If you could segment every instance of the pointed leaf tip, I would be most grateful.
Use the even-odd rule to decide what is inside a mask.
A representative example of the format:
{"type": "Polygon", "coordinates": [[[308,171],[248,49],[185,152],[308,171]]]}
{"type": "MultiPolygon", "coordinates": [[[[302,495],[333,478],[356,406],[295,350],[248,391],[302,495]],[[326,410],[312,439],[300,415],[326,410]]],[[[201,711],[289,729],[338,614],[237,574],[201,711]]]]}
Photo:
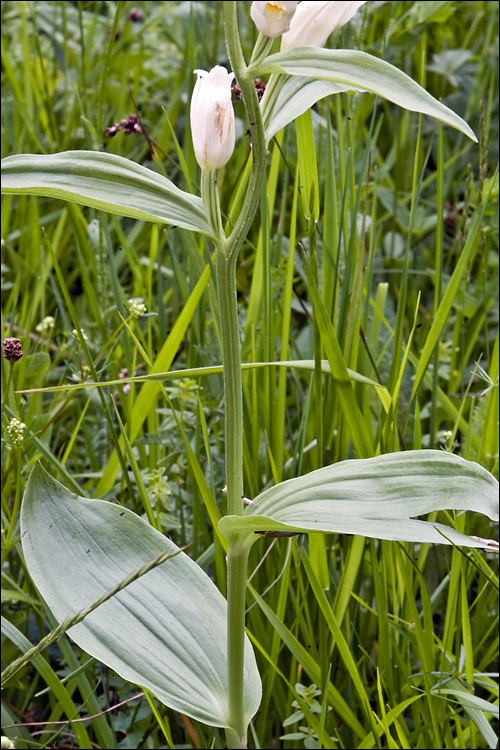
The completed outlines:
{"type": "Polygon", "coordinates": [[[224,535],[238,531],[250,534],[261,531],[274,532],[326,532],[355,534],[375,538],[414,542],[427,542],[462,545],[495,551],[495,541],[465,535],[446,525],[413,519],[436,510],[476,511],[498,521],[498,481],[480,465],[452,454],[434,450],[392,453],[372,458],[347,460],[281,483],[261,493],[245,510],[242,516],[225,516],[218,525],[224,535]]]}
{"type": "Polygon", "coordinates": [[[441,102],[436,99],[405,73],[383,60],[361,51],[344,49],[332,50],[316,47],[298,47],[270,55],[252,69],[253,76],[263,73],[285,73],[290,75],[328,81],[356,90],[376,94],[408,110],[431,116],[457,129],[477,143],[477,138],[467,122],[441,102]]]}

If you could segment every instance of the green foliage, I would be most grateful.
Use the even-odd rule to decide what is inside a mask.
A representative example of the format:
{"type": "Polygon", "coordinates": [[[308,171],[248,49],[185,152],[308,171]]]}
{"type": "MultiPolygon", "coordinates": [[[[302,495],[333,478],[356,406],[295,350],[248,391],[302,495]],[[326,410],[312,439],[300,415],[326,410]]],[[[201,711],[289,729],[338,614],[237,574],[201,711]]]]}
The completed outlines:
{"type": "MultiPolygon", "coordinates": [[[[139,581],[135,580],[79,623],[72,626],[71,636],[80,646],[114,668],[123,678],[144,686],[169,705],[209,725],[227,726],[228,715],[225,691],[226,669],[226,601],[201,568],[186,555],[179,554],[169,560],[169,575],[165,577],[159,565],[139,581]]],[[[33,579],[51,611],[60,622],[97,601],[130,572],[165,552],[176,554],[180,550],[149,524],[133,513],[112,503],[78,498],[58,483],[37,462],[28,482],[21,512],[21,532],[26,565],[34,571],[33,579]],[[78,524],[78,536],[74,531],[75,518],[78,524]],[[66,571],[63,577],[57,576],[60,569],[66,571]]],[[[249,721],[260,703],[260,680],[252,649],[247,641],[245,669],[246,711],[249,721]]]]}
{"type": "MultiPolygon", "coordinates": [[[[310,711],[315,714],[321,714],[322,709],[320,703],[315,699],[322,694],[315,684],[305,687],[299,683],[295,685],[295,689],[300,696],[307,705],[310,711]]],[[[318,737],[314,731],[309,727],[303,725],[298,727],[299,731],[285,734],[279,738],[283,740],[303,740],[305,748],[319,748],[318,737]]],[[[283,726],[286,727],[301,721],[304,719],[304,714],[300,707],[298,702],[294,700],[291,706],[298,709],[283,721],[283,726]]]]}
{"type": "MultiPolygon", "coordinates": [[[[311,114],[318,173],[320,220],[312,226],[303,214],[294,126],[271,139],[267,190],[260,216],[243,248],[237,268],[244,363],[301,360],[320,362],[342,353],[343,367],[382,385],[385,391],[350,380],[351,422],[329,367],[244,369],[244,493],[252,499],[278,482],[360,455],[353,446],[371,443],[378,452],[442,447],[498,473],[498,3],[465,1],[368,3],[349,25],[334,33],[328,47],[368,51],[401,69],[471,125],[480,146],[455,130],[365,94],[341,93],[321,100],[311,114]],[[324,323],[318,331],[310,315],[313,307],[324,323]]],[[[4,195],[2,217],[2,334],[22,339],[25,355],[12,369],[2,359],[2,479],[3,661],[8,664],[56,624],[26,572],[19,532],[20,498],[36,458],[73,493],[108,499],[143,516],[177,545],[192,544],[190,553],[225,593],[225,540],[215,532],[225,503],[222,380],[215,370],[158,383],[134,381],[132,376],[169,370],[212,368],[220,363],[217,306],[208,241],[182,228],[153,225],[134,214],[126,219],[53,198],[4,195]],[[6,428],[14,417],[26,425],[21,442],[12,441],[6,428]],[[148,314],[137,317],[128,312],[128,299],[142,299],[148,314]],[[80,387],[96,381],[114,381],[109,388],[80,387]]],[[[494,748],[497,736],[498,564],[482,551],[329,534],[319,551],[304,537],[256,540],[251,551],[247,622],[263,683],[263,701],[248,734],[253,747],[278,747],[293,706],[305,716],[296,721],[322,747],[494,748]]],[[[45,155],[68,150],[105,151],[159,173],[185,194],[200,193],[189,131],[188,105],[196,68],[226,63],[221,3],[135,3],[145,18],[132,21],[133,3],[57,2],[2,3],[2,156],[30,153],[45,155]],[[105,137],[105,129],[136,112],[144,131],[105,137]]],[[[64,636],[5,685],[2,707],[3,733],[15,739],[17,748],[72,743],[79,747],[222,747],[220,731],[183,718],[102,666],[64,636]],[[42,735],[28,723],[44,722],[42,735]]],[[[245,112],[235,101],[239,132],[235,154],[219,177],[222,207],[229,227],[238,213],[249,170],[245,112]]],[[[489,520],[441,510],[432,519],[487,539],[495,533],[489,520]]],[[[245,11],[241,13],[244,50],[250,52],[256,37],[245,11]]],[[[304,737],[286,741],[285,747],[305,747],[304,737]]],[[[324,93],[336,84],[321,82],[324,93]]]]}

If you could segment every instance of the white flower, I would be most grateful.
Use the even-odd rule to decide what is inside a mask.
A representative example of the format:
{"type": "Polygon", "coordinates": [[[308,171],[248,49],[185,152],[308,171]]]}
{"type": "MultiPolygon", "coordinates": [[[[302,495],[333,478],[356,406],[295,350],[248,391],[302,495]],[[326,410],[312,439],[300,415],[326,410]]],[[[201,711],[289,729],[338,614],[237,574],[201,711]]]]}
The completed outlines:
{"type": "Polygon", "coordinates": [[[234,112],[231,100],[231,85],[235,74],[229,73],[223,66],[216,66],[209,72],[201,70],[194,70],[198,77],[192,96],[190,116],[193,144],[196,158],[202,170],[212,171],[225,165],[233,153],[235,142],[235,133],[234,112]]]}
{"type": "MultiPolygon", "coordinates": [[[[83,329],[80,329],[80,332],[84,340],[87,341],[88,339],[87,335],[86,334],[83,329]]],[[[73,336],[78,340],[78,331],[75,329],[73,329],[72,332],[73,336]]]]}
{"type": "Polygon", "coordinates": [[[25,424],[16,418],[12,418],[7,427],[7,431],[10,441],[13,446],[19,446],[23,442],[24,436],[24,432],[26,429],[26,424],[25,424]]]}
{"type": "Polygon", "coordinates": [[[276,37],[282,34],[288,30],[290,26],[290,22],[295,12],[298,2],[296,1],[290,2],[277,0],[273,2],[265,2],[253,1],[251,7],[250,14],[259,32],[268,37],[276,37]]]}
{"type": "Polygon", "coordinates": [[[290,24],[290,29],[282,37],[281,47],[282,51],[299,46],[324,46],[330,34],[336,29],[346,24],[356,13],[360,6],[364,4],[366,0],[347,1],[339,0],[333,1],[313,0],[303,0],[299,4],[290,24]]]}
{"type": "Polygon", "coordinates": [[[133,317],[139,317],[143,315],[147,312],[147,306],[143,303],[141,299],[136,299],[132,298],[127,301],[127,305],[130,313],[133,317]]]}
{"type": "Polygon", "coordinates": [[[46,316],[36,327],[36,329],[40,334],[45,335],[49,335],[52,331],[55,325],[55,321],[54,317],[50,316],[46,316]]]}

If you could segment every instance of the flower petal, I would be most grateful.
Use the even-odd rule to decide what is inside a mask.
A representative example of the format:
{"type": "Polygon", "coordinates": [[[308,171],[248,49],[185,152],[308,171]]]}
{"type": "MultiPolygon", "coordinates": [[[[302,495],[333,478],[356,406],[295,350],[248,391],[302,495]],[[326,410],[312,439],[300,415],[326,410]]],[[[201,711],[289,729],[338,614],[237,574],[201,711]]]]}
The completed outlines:
{"type": "Polygon", "coordinates": [[[331,33],[336,29],[346,24],[356,13],[360,6],[364,4],[367,0],[339,0],[333,1],[303,0],[299,5],[291,21],[289,31],[282,36],[281,51],[300,46],[316,46],[323,47],[331,33]]]}

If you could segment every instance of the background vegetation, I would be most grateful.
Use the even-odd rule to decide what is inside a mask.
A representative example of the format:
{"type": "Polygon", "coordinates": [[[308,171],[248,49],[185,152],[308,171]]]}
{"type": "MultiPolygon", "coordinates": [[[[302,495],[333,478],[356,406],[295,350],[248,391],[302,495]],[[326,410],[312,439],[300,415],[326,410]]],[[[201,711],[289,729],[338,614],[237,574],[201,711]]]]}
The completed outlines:
{"type": "MultiPolygon", "coordinates": [[[[321,216],[317,225],[305,219],[309,200],[299,192],[296,129],[291,125],[271,143],[267,195],[238,265],[243,362],[321,358],[301,252],[312,261],[348,367],[386,386],[392,402],[388,413],[373,386],[356,386],[364,428],[383,452],[424,447],[449,449],[498,473],[498,64],[498,2],[458,2],[370,2],[329,41],[332,46],[361,48],[398,66],[468,121],[480,140],[478,146],[459,133],[364,94],[331,96],[313,109],[314,142],[306,138],[311,163],[318,162],[321,216]]],[[[102,382],[148,372],[212,366],[219,363],[217,309],[208,243],[186,231],[124,219],[50,199],[4,196],[2,210],[2,334],[22,339],[25,354],[12,369],[2,360],[2,463],[3,663],[10,663],[26,639],[37,642],[55,623],[24,570],[17,517],[25,481],[36,457],[69,488],[85,496],[112,499],[143,515],[180,545],[191,544],[191,553],[225,591],[225,559],[204,507],[208,501],[223,505],[224,457],[222,382],[219,373],[144,384],[20,394],[27,389],[83,383],[90,378],[89,355],[102,382]],[[114,453],[120,434],[126,434],[127,463],[121,467],[114,453]],[[14,416],[27,425],[20,439],[6,429],[14,416]],[[129,299],[142,301],[148,311],[138,317],[130,312],[129,299]],[[72,332],[78,327],[86,333],[86,352],[72,332]]],[[[482,552],[330,536],[259,541],[252,549],[248,623],[263,678],[264,698],[249,735],[253,747],[340,747],[483,748],[497,745],[498,563],[482,552]]],[[[79,149],[109,150],[162,172],[184,189],[198,192],[199,177],[189,134],[189,101],[197,69],[226,63],[220,2],[2,2],[2,156],[79,149]],[[113,135],[105,130],[125,118],[130,124],[113,135]]],[[[3,733],[16,739],[16,747],[143,748],[222,747],[220,733],[175,714],[86,655],[65,636],[6,685],[2,702],[3,733]]],[[[309,370],[275,367],[247,370],[245,376],[245,493],[250,498],[270,484],[354,455],[329,374],[320,383],[309,370]]],[[[220,177],[222,205],[229,221],[236,213],[249,144],[242,104],[235,101],[239,132],[235,154],[220,177]]],[[[495,536],[486,518],[442,518],[470,534],[495,536]]],[[[241,33],[249,52],[257,34],[241,2],[241,33]]]]}

